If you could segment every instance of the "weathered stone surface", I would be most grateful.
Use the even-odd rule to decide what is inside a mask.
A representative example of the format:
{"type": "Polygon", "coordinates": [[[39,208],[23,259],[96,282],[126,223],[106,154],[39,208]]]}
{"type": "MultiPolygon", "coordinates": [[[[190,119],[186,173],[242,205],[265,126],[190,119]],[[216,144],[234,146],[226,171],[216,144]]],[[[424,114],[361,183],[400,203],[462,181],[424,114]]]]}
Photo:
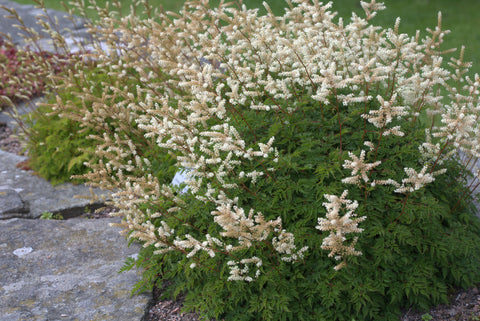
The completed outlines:
{"type": "MultiPolygon", "coordinates": [[[[59,30],[61,34],[71,35],[72,33],[78,37],[84,37],[88,36],[87,30],[84,28],[85,20],[78,18],[72,22],[67,16],[67,13],[60,11],[49,9],[45,12],[41,9],[37,8],[32,5],[20,5],[14,2],[6,0],[0,0],[0,6],[3,6],[9,9],[14,9],[22,19],[26,27],[35,30],[41,37],[48,38],[48,36],[37,23],[39,16],[47,14],[52,19],[40,18],[48,24],[56,20],[56,30],[59,30]]],[[[27,33],[18,29],[18,28],[14,26],[19,24],[17,20],[13,18],[3,17],[12,15],[6,10],[0,8],[0,32],[4,33],[10,36],[14,44],[22,45],[24,42],[24,38],[27,33]]]]}
{"type": "MultiPolygon", "coordinates": [[[[22,218],[39,218],[45,212],[60,213],[66,218],[77,216],[83,213],[86,206],[99,206],[103,201],[99,201],[92,204],[89,199],[79,198],[79,196],[87,197],[91,196],[90,188],[83,185],[64,184],[53,186],[44,179],[37,176],[32,172],[19,169],[15,166],[26,159],[26,157],[19,156],[0,150],[0,189],[15,190],[29,206],[30,210],[25,212],[11,213],[3,218],[21,217],[22,218]]],[[[108,198],[109,193],[95,189],[95,194],[108,198]]]]}
{"type": "Polygon", "coordinates": [[[0,189],[0,219],[6,219],[12,217],[21,213],[25,213],[29,212],[28,204],[25,203],[21,197],[16,191],[9,189],[0,189]]]}
{"type": "Polygon", "coordinates": [[[150,293],[131,297],[130,292],[133,286],[139,279],[137,271],[118,273],[126,257],[137,254],[138,248],[135,244],[128,248],[124,237],[118,233],[118,229],[107,226],[116,219],[103,219],[95,220],[79,218],[61,221],[14,219],[0,221],[0,320],[5,321],[32,320],[103,320],[128,321],[141,319],[148,302],[151,298],[150,293]]]}
{"type": "Polygon", "coordinates": [[[8,106],[0,112],[0,122],[6,125],[16,132],[18,125],[16,120],[12,116],[12,114],[24,115],[31,112],[37,108],[39,103],[43,103],[45,101],[44,96],[39,96],[32,99],[28,101],[19,102],[15,104],[15,113],[10,105],[8,106]]]}

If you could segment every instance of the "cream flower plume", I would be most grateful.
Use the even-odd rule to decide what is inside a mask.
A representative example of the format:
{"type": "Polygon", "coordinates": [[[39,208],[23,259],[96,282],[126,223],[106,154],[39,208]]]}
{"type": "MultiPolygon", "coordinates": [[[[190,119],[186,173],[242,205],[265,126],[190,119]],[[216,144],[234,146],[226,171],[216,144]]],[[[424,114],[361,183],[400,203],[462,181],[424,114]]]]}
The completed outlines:
{"type": "Polygon", "coordinates": [[[367,173],[377,166],[381,164],[381,161],[377,161],[373,163],[365,163],[365,150],[361,150],[360,157],[355,156],[354,154],[350,152],[348,153],[351,160],[345,160],[343,167],[347,169],[352,169],[352,176],[346,178],[342,180],[343,183],[352,184],[358,185],[361,177],[365,183],[369,181],[367,173]]]}

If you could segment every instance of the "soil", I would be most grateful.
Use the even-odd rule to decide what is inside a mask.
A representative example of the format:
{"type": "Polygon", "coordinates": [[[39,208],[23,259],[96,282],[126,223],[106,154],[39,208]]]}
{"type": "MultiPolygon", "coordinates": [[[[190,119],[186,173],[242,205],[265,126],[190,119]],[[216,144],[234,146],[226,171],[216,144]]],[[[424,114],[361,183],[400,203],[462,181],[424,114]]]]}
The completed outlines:
{"type": "MultiPolygon", "coordinates": [[[[422,312],[410,310],[405,310],[402,315],[400,321],[421,321],[425,320],[440,321],[480,321],[480,283],[468,289],[458,289],[453,291],[449,297],[449,304],[439,305],[427,311],[431,318],[428,317],[427,312],[422,312]]],[[[144,317],[143,321],[199,321],[201,320],[197,314],[193,313],[182,313],[183,301],[184,297],[180,296],[175,300],[161,300],[161,298],[164,288],[156,288],[153,292],[153,302],[144,317]]],[[[19,155],[26,155],[24,149],[19,141],[13,134],[12,130],[6,126],[6,124],[0,122],[0,149],[12,153],[19,155]]],[[[114,208],[106,208],[98,212],[87,213],[82,216],[89,218],[98,218],[107,217],[114,208]]]]}
{"type": "Polygon", "coordinates": [[[449,297],[449,304],[443,304],[432,308],[427,313],[433,318],[422,318],[427,312],[410,311],[412,310],[405,311],[400,321],[421,321],[425,320],[440,321],[480,321],[480,284],[477,285],[468,289],[458,289],[452,292],[452,293],[449,297]]]}
{"type": "MultiPolygon", "coordinates": [[[[422,312],[411,310],[405,310],[402,315],[399,321],[425,321],[429,320],[436,321],[480,321],[480,284],[468,289],[458,289],[452,292],[449,298],[449,304],[443,304],[432,308],[427,312],[422,312]]],[[[196,321],[205,320],[199,318],[197,314],[191,313],[186,314],[181,312],[183,299],[185,297],[181,296],[175,301],[169,300],[159,300],[164,289],[155,289],[153,295],[155,303],[148,311],[145,317],[144,321],[196,321]]]]}
{"type": "MultiPolygon", "coordinates": [[[[465,290],[461,289],[454,290],[449,297],[449,304],[443,304],[432,308],[427,312],[422,312],[411,310],[404,310],[402,316],[398,321],[429,321],[480,321],[480,284],[465,290]]],[[[182,296],[178,297],[176,301],[168,300],[160,300],[163,290],[156,288],[153,294],[154,302],[153,306],[149,309],[145,316],[145,321],[196,321],[205,320],[199,318],[197,314],[193,313],[182,313],[181,310],[183,306],[182,304],[184,297],[182,296]]]]}
{"type": "Polygon", "coordinates": [[[144,321],[198,321],[200,320],[205,321],[205,319],[200,319],[196,313],[184,313],[180,310],[183,308],[184,295],[180,295],[176,300],[160,300],[165,288],[169,285],[169,282],[165,282],[162,288],[155,287],[153,291],[153,301],[151,306],[146,313],[144,317],[144,321]]]}
{"type": "Polygon", "coordinates": [[[0,149],[12,153],[19,155],[26,156],[26,153],[19,140],[13,134],[13,132],[11,128],[7,127],[7,123],[0,122],[0,149]]]}

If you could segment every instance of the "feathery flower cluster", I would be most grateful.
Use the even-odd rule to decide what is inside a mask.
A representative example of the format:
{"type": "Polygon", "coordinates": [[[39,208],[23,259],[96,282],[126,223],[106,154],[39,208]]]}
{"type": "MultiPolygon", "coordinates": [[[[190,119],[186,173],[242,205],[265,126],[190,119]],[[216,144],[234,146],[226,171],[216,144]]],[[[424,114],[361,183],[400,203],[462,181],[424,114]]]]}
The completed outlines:
{"type": "Polygon", "coordinates": [[[228,279],[230,281],[244,281],[251,282],[255,279],[260,275],[260,268],[262,265],[262,260],[257,257],[251,257],[253,258],[243,259],[239,262],[233,261],[228,261],[227,264],[230,268],[230,275],[228,279]],[[250,271],[249,264],[255,264],[256,270],[253,276],[249,276],[250,271]],[[242,268],[239,267],[239,264],[244,267],[242,268]]]}
{"type": "Polygon", "coordinates": [[[430,130],[426,128],[426,141],[418,147],[420,154],[420,161],[423,165],[432,166],[436,163],[441,166],[444,162],[444,161],[454,156],[456,151],[452,150],[444,154],[441,151],[441,147],[439,142],[435,143],[432,142],[432,138],[430,130]]]}
{"type": "MultiPolygon", "coordinates": [[[[370,110],[368,114],[363,114],[362,117],[366,119],[376,127],[379,128],[384,128],[387,124],[391,123],[394,117],[400,118],[401,116],[405,116],[409,114],[408,109],[404,106],[391,106],[395,103],[397,96],[396,92],[392,96],[389,101],[385,101],[382,96],[379,95],[376,97],[380,104],[380,109],[376,110],[370,110]]],[[[398,136],[402,136],[405,134],[400,131],[400,126],[396,126],[389,129],[384,132],[384,135],[392,134],[398,136]]]]}
{"type": "Polygon", "coordinates": [[[362,178],[365,183],[369,181],[369,177],[367,176],[367,172],[370,172],[374,168],[381,164],[381,161],[377,161],[373,163],[365,163],[365,152],[366,151],[362,150],[360,156],[361,157],[356,157],[352,152],[347,152],[352,160],[345,160],[343,167],[348,169],[352,169],[352,176],[342,179],[342,182],[348,184],[353,184],[357,185],[360,184],[360,178],[362,178]]]}
{"type": "Polygon", "coordinates": [[[404,171],[409,177],[402,179],[401,187],[397,182],[397,189],[394,191],[397,193],[403,193],[412,192],[418,190],[427,184],[431,183],[435,180],[434,176],[445,173],[446,170],[444,169],[431,173],[426,173],[429,166],[425,165],[420,172],[418,172],[412,168],[405,168],[404,171]]]}
{"type": "MultiPolygon", "coordinates": [[[[105,136],[96,138],[99,142],[96,151],[99,161],[90,163],[93,172],[85,176],[95,185],[116,190],[112,200],[125,219],[120,224],[131,237],[155,246],[158,254],[178,250],[191,259],[224,255],[231,257],[244,251],[268,247],[280,261],[295,263],[302,259],[307,249],[277,213],[260,210],[238,196],[263,197],[258,187],[267,182],[274,184],[283,157],[291,151],[280,150],[281,143],[266,128],[252,128],[245,115],[250,113],[260,117],[276,118],[281,126],[289,126],[288,117],[303,110],[306,100],[318,107],[317,119],[306,119],[316,124],[329,121],[337,126],[326,139],[338,139],[335,148],[343,167],[352,173],[341,182],[362,189],[391,184],[397,193],[411,193],[434,181],[444,170],[437,168],[457,148],[476,156],[480,154],[479,100],[478,95],[480,83],[478,75],[473,79],[466,78],[465,96],[448,85],[452,74],[443,68],[439,47],[445,34],[440,24],[423,39],[398,33],[399,19],[392,29],[384,30],[368,23],[384,5],[375,1],[361,2],[367,19],[353,14],[349,24],[340,18],[336,23],[335,14],[330,11],[332,4],[306,0],[294,0],[283,16],[258,15],[258,10],[232,7],[222,2],[218,8],[210,8],[207,0],[190,0],[179,15],[159,14],[159,20],[138,21],[134,15],[117,20],[112,16],[105,16],[99,23],[104,27],[98,37],[110,47],[95,56],[110,74],[126,77],[133,71],[142,84],[134,88],[119,89],[112,85],[101,99],[93,98],[94,106],[82,115],[84,124],[94,123],[104,129],[105,136]],[[431,128],[432,138],[417,148],[423,168],[418,172],[409,163],[404,170],[407,177],[398,182],[390,177],[385,158],[376,158],[386,139],[399,139],[407,135],[420,115],[429,108],[437,108],[432,117],[441,114],[443,126],[431,128]],[[150,143],[174,157],[177,169],[188,169],[183,194],[168,182],[159,182],[154,168],[155,158],[145,157],[129,139],[101,122],[109,117],[118,122],[121,129],[130,125],[150,143]],[[200,202],[217,230],[211,233],[195,230],[194,223],[182,221],[189,208],[188,197],[200,202]],[[356,117],[364,139],[356,145],[347,143],[349,132],[341,126],[356,117]],[[452,104],[442,106],[436,86],[444,87],[451,92],[452,104]],[[180,229],[169,226],[179,222],[191,229],[191,233],[177,234],[180,229]],[[120,102],[112,106],[103,103],[106,96],[120,102]],[[364,144],[370,151],[356,154],[364,144]],[[151,212],[145,210],[145,204],[154,204],[151,212]],[[356,108],[356,115],[347,112],[356,108]],[[152,219],[162,222],[153,225],[152,219]]],[[[321,247],[337,260],[362,253],[354,248],[357,238],[349,241],[346,234],[362,232],[358,225],[366,216],[355,217],[360,201],[348,200],[346,190],[340,197],[326,194],[327,218],[318,218],[317,230],[329,232],[321,247]]],[[[237,258],[229,261],[230,280],[252,281],[260,275],[260,266],[265,267],[265,258],[252,257],[247,259],[237,258]],[[253,273],[248,266],[253,264],[258,268],[253,273]]],[[[464,64],[460,59],[453,64],[460,80],[464,64]]]]}
{"type": "MultiPolygon", "coordinates": [[[[330,251],[329,257],[334,257],[336,261],[343,259],[347,256],[353,255],[357,256],[363,254],[359,251],[355,250],[355,245],[359,237],[355,237],[350,244],[345,244],[345,241],[347,241],[346,234],[351,233],[360,233],[364,230],[358,227],[358,224],[367,218],[365,216],[357,217],[354,211],[358,208],[358,202],[345,199],[349,191],[345,190],[340,197],[333,195],[324,195],[329,202],[322,203],[327,210],[326,218],[318,218],[317,229],[323,231],[330,231],[329,236],[325,237],[321,246],[322,249],[330,251]],[[342,216],[341,212],[345,212],[342,216]]],[[[335,271],[341,269],[346,263],[344,261],[335,267],[335,271]]]]}

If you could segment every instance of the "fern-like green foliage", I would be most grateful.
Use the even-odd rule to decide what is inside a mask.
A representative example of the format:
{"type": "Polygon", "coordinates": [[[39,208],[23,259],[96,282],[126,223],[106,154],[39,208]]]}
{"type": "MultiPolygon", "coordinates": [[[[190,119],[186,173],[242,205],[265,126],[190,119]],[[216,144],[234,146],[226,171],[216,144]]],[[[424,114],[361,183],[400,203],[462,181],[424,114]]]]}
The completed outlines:
{"type": "MultiPolygon", "coordinates": [[[[245,186],[253,193],[238,193],[239,205],[258,209],[268,220],[280,215],[285,228],[292,232],[310,249],[303,261],[292,265],[271,257],[269,247],[246,251],[245,255],[255,255],[263,259],[262,274],[254,284],[223,281],[228,273],[223,263],[229,256],[216,255],[214,259],[207,257],[193,269],[187,268],[189,260],[173,251],[160,256],[153,256],[154,246],[142,249],[138,265],[146,269],[137,290],[150,289],[156,276],[173,281],[168,293],[173,296],[186,291],[186,309],[199,311],[205,317],[226,320],[356,320],[398,320],[402,307],[425,309],[433,305],[447,302],[447,290],[455,286],[465,287],[480,281],[480,220],[474,215],[475,209],[465,203],[464,196],[467,192],[461,166],[454,159],[446,163],[449,175],[439,176],[435,182],[407,197],[394,192],[391,186],[377,186],[374,194],[369,192],[369,188],[354,187],[349,190],[353,199],[364,199],[356,214],[368,216],[367,226],[357,245],[364,255],[348,259],[348,264],[340,273],[330,269],[335,260],[327,258],[321,247],[322,237],[312,231],[317,218],[325,215],[324,194],[340,194],[345,187],[339,179],[348,176],[349,171],[341,167],[339,160],[341,148],[362,150],[364,123],[350,116],[362,112],[363,104],[353,105],[340,114],[343,129],[342,144],[337,130],[338,122],[334,99],[324,107],[323,122],[315,121],[322,118],[313,101],[304,98],[305,102],[301,109],[282,117],[246,110],[242,111],[243,118],[236,119],[236,128],[243,128],[242,134],[249,136],[252,145],[261,137],[275,136],[280,155],[278,164],[252,161],[244,170],[251,170],[261,166],[275,166],[277,170],[269,177],[259,178],[254,186],[245,179],[245,186]]],[[[377,155],[389,170],[374,172],[372,178],[379,180],[385,177],[401,178],[405,167],[418,165],[418,146],[424,138],[424,131],[421,125],[410,126],[404,137],[388,136],[383,139],[377,155]]],[[[177,230],[196,236],[219,233],[218,227],[210,223],[210,209],[187,193],[184,197],[189,206],[181,221],[173,219],[167,222],[177,230]],[[185,220],[195,224],[195,230],[185,225],[185,220]]],[[[367,124],[366,132],[373,131],[373,126],[367,124]]],[[[160,226],[160,220],[154,220],[156,226],[160,226]]]]}
{"type": "Polygon", "coordinates": [[[89,134],[96,142],[75,145],[75,151],[58,152],[67,145],[52,136],[41,118],[32,127],[40,131],[32,142],[43,149],[36,156],[45,167],[57,150],[65,169],[74,169],[83,152],[93,147],[96,155],[87,163],[91,171],[82,176],[94,185],[120,190],[113,197],[130,240],[145,243],[137,260],[128,260],[124,268],[142,267],[144,276],[134,290],[144,291],[169,279],[168,298],[186,292],[185,310],[195,310],[205,318],[252,321],[304,320],[309,321],[398,320],[402,307],[424,308],[447,301],[447,291],[454,286],[466,287],[480,282],[480,225],[467,184],[471,172],[454,156],[459,146],[475,155],[479,130],[470,120],[479,118],[478,100],[479,78],[460,78],[467,69],[461,59],[452,63],[454,71],[448,74],[442,68],[439,47],[443,34],[440,23],[424,41],[398,34],[398,25],[385,31],[367,24],[382,4],[361,2],[368,20],[353,16],[351,24],[332,23],[333,15],[315,1],[297,0],[285,17],[258,17],[256,11],[237,10],[222,3],[217,12],[207,7],[208,1],[189,0],[182,14],[175,17],[162,16],[161,23],[103,16],[103,29],[111,32],[97,38],[108,39],[111,51],[92,56],[103,60],[93,69],[79,63],[58,85],[55,108],[45,110],[58,124],[64,141],[73,133],[89,134]],[[342,209],[343,225],[329,215],[327,196],[342,195],[347,190],[357,218],[366,217],[352,236],[341,229],[354,226],[349,211],[342,209]],[[450,92],[451,107],[440,104],[437,89],[448,82],[469,84],[464,88],[443,87],[450,92]],[[194,173],[180,189],[170,184],[176,170],[183,166],[194,173]],[[434,108],[443,119],[445,127],[436,127],[427,114],[434,108]],[[425,129],[431,129],[433,156],[419,151],[428,141],[425,129]],[[334,250],[345,249],[343,242],[356,245],[346,256],[332,254],[334,250]],[[329,230],[345,238],[328,248],[329,230]],[[371,165],[364,177],[354,177],[366,162],[371,165]],[[335,228],[322,230],[322,219],[335,228]],[[251,269],[253,257],[258,263],[258,272],[251,269]],[[423,167],[423,173],[411,172],[423,167]]]}
{"type": "MultiPolygon", "coordinates": [[[[73,105],[78,105],[78,112],[83,101],[75,95],[73,87],[71,91],[60,91],[49,94],[45,103],[40,105],[36,110],[25,116],[28,129],[27,134],[26,146],[29,158],[29,166],[40,176],[48,180],[53,184],[57,184],[66,182],[81,183],[85,180],[74,176],[85,174],[89,169],[83,164],[94,157],[94,149],[96,142],[87,138],[96,132],[84,127],[81,123],[70,118],[61,116],[61,109],[54,108],[58,98],[73,105]]],[[[100,83],[104,77],[93,70],[86,70],[86,76],[89,80],[100,83]]],[[[102,86],[97,86],[94,90],[93,95],[100,95],[102,86]]]]}
{"type": "MultiPolygon", "coordinates": [[[[67,182],[82,183],[86,181],[82,176],[90,172],[90,168],[85,165],[87,161],[95,159],[95,149],[99,142],[93,137],[101,137],[105,132],[110,133],[114,131],[123,138],[131,138],[139,149],[140,154],[150,160],[155,173],[159,177],[163,175],[167,176],[166,181],[170,181],[175,173],[174,161],[172,157],[164,153],[160,153],[158,147],[145,139],[141,133],[133,132],[129,126],[136,127],[134,119],[130,124],[123,123],[123,119],[110,116],[106,118],[99,118],[86,124],[80,120],[86,112],[92,112],[93,104],[103,97],[103,105],[112,106],[122,100],[109,88],[113,82],[119,87],[128,87],[135,88],[137,82],[132,71],[132,78],[121,78],[110,75],[105,70],[98,68],[93,64],[85,64],[82,70],[83,79],[78,79],[66,90],[60,90],[50,95],[45,104],[40,105],[38,109],[25,116],[28,127],[26,144],[29,158],[29,166],[42,177],[54,184],[67,182]],[[84,88],[92,89],[88,97],[81,97],[84,88]],[[129,129],[128,133],[117,129],[123,127],[129,129]]],[[[63,79],[57,86],[65,84],[63,79]]],[[[118,114],[123,112],[117,109],[118,114]]]]}
{"type": "MultiPolygon", "coordinates": [[[[30,124],[29,137],[27,141],[27,147],[29,159],[29,166],[42,177],[48,180],[53,184],[57,184],[67,182],[80,183],[85,180],[77,178],[72,178],[73,175],[81,175],[87,172],[88,170],[84,163],[93,157],[95,142],[86,138],[93,132],[81,127],[80,123],[71,120],[67,118],[61,117],[53,111],[51,105],[43,105],[28,116],[30,124]]],[[[68,94],[63,94],[64,97],[68,94]]]]}

